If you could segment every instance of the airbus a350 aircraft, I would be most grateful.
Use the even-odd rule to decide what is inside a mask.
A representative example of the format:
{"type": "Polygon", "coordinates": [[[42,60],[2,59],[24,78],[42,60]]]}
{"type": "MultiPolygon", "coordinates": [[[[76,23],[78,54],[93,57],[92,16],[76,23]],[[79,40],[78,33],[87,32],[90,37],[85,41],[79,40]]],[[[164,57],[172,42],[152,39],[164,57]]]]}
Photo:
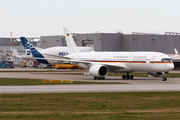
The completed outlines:
{"type": "MultiPolygon", "coordinates": [[[[34,47],[25,37],[20,37],[21,40],[25,50],[25,54],[21,56],[18,53],[16,49],[13,49],[13,56],[16,57],[20,57],[24,58],[31,59],[39,63],[41,63],[53,65],[60,63],[63,63],[63,61],[60,61],[54,60],[62,56],[64,58],[63,56],[68,55],[68,49],[67,47],[55,46],[57,47],[52,47],[44,49],[38,47],[34,47]],[[44,58],[42,59],[36,59],[36,57],[40,58],[44,58]],[[51,60],[49,59],[45,59],[48,58],[52,58],[51,60]]],[[[90,47],[78,47],[78,50],[82,52],[86,52],[94,50],[90,47]]],[[[3,51],[7,54],[5,55],[11,56],[5,51],[3,51]]]]}
{"type": "Polygon", "coordinates": [[[133,79],[133,75],[129,75],[129,73],[136,71],[145,71],[149,74],[156,77],[161,76],[163,81],[166,81],[167,79],[165,75],[165,73],[174,69],[174,66],[172,61],[170,57],[163,53],[157,52],[85,52],[81,53],[77,48],[71,35],[70,31],[66,28],[64,28],[64,31],[66,39],[69,55],[68,55],[71,60],[68,60],[75,64],[78,64],[79,66],[89,68],[89,72],[94,76],[94,79],[105,79],[105,77],[108,73],[109,72],[124,72],[128,74],[122,76],[123,79],[133,79]]]}
{"type": "MultiPolygon", "coordinates": [[[[172,61],[170,57],[163,53],[157,52],[83,52],[83,53],[79,51],[74,41],[70,32],[67,28],[64,28],[64,31],[69,54],[63,57],[67,59],[55,59],[58,61],[67,61],[71,63],[72,64],[76,64],[84,68],[88,68],[90,72],[94,79],[105,79],[105,77],[108,73],[109,72],[118,72],[127,73],[127,74],[122,76],[122,79],[133,79],[134,77],[133,75],[129,75],[129,73],[136,71],[144,71],[151,75],[155,77],[162,77],[162,80],[165,81],[167,80],[165,72],[166,73],[167,73],[175,68],[172,61]]],[[[176,55],[172,57],[176,57],[178,53],[177,53],[176,49],[175,51],[176,55]]]]}

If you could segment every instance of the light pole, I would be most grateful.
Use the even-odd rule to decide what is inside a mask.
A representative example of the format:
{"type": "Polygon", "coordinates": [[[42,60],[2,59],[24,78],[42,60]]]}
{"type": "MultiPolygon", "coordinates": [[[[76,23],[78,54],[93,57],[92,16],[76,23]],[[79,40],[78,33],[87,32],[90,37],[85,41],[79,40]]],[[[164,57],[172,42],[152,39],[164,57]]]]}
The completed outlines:
{"type": "Polygon", "coordinates": [[[10,32],[11,38],[11,62],[12,60],[12,32],[10,32]]]}

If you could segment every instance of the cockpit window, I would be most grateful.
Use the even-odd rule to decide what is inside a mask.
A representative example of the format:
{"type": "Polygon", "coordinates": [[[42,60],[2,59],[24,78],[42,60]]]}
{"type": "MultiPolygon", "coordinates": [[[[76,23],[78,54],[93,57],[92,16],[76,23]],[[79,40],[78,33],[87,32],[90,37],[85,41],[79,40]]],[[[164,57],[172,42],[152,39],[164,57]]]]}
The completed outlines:
{"type": "Polygon", "coordinates": [[[169,58],[164,58],[160,60],[163,62],[171,62],[173,61],[169,58]]]}

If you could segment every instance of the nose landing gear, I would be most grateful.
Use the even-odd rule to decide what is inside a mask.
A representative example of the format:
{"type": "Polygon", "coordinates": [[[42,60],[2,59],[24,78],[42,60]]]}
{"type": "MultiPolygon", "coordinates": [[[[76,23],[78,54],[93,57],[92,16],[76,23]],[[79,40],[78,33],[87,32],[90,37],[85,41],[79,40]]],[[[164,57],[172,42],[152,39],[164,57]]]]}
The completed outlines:
{"type": "Polygon", "coordinates": [[[167,75],[168,73],[168,72],[163,72],[162,81],[167,81],[166,73],[167,75]]]}
{"type": "Polygon", "coordinates": [[[162,77],[162,81],[167,81],[167,79],[166,75],[162,77]]]}

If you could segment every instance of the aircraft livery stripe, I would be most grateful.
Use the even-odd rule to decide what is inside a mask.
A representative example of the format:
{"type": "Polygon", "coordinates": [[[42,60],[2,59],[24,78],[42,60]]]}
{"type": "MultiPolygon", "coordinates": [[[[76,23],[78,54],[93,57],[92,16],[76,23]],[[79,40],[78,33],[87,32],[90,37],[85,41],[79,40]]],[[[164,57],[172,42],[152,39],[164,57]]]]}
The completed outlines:
{"type": "MultiPolygon", "coordinates": [[[[92,62],[96,62],[109,63],[146,63],[146,61],[90,61],[92,62]]],[[[158,64],[159,63],[164,64],[164,63],[168,64],[172,64],[174,62],[164,62],[157,61],[153,62],[148,62],[150,63],[154,63],[158,64]]]]}

